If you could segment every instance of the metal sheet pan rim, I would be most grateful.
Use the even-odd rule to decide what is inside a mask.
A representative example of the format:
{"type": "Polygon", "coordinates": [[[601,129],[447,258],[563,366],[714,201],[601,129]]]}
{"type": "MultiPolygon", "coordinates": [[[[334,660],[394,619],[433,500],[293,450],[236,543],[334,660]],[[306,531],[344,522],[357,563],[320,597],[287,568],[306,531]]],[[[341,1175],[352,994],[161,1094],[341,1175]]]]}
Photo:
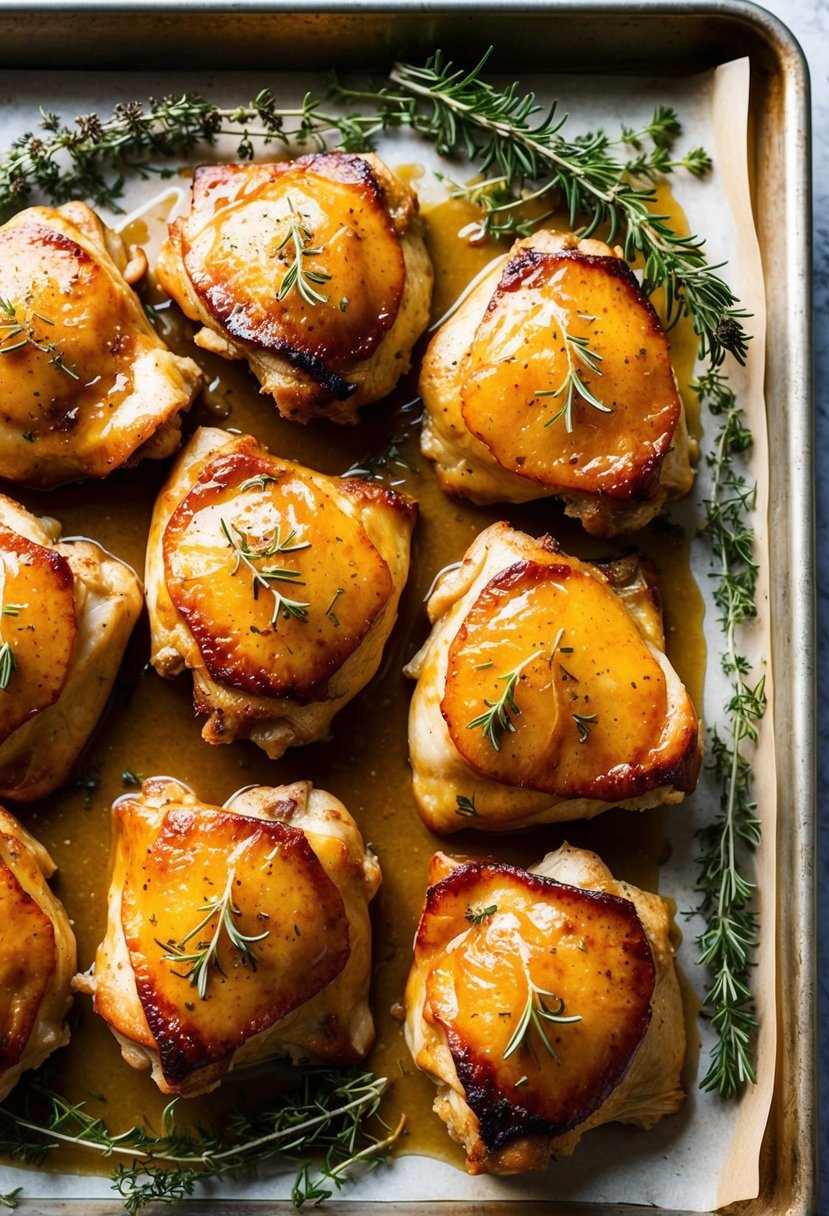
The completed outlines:
{"type": "MultiPolygon", "coordinates": [[[[793,1191],[786,1206],[773,1211],[805,1216],[815,1212],[816,1098],[812,1060],[815,1049],[815,989],[816,985],[814,884],[815,828],[815,667],[812,314],[811,289],[811,184],[808,68],[799,44],[783,22],[750,0],[695,3],[679,0],[624,4],[614,0],[594,0],[581,4],[566,0],[477,0],[476,14],[595,15],[610,21],[633,16],[682,20],[690,17],[737,20],[753,30],[775,57],[783,95],[784,210],[796,239],[775,272],[786,301],[781,327],[770,344],[769,370],[774,373],[778,362],[786,362],[786,466],[772,470],[772,489],[785,487],[786,500],[776,527],[781,562],[774,588],[773,610],[778,631],[773,649],[779,684],[785,683],[787,720],[779,735],[794,745],[780,779],[787,806],[781,818],[789,835],[786,852],[793,881],[792,900],[781,901],[781,938],[787,942],[779,960],[786,984],[792,1058],[785,1058],[796,1074],[788,1101],[793,1104],[799,1134],[793,1191]]],[[[231,5],[224,0],[139,0],[127,5],[118,0],[27,0],[6,0],[0,9],[0,61],[4,27],[15,18],[51,14],[54,18],[129,15],[232,14],[237,17],[271,14],[428,14],[436,16],[471,12],[464,0],[442,3],[437,0],[387,0],[383,3],[354,0],[246,0],[231,5]]],[[[115,1213],[122,1210],[118,1203],[49,1203],[49,1211],[115,1213]]],[[[349,1203],[328,1208],[356,1214],[378,1206],[349,1203]]],[[[22,1213],[42,1210],[40,1202],[24,1200],[19,1209],[22,1213]]],[[[193,1203],[188,1210],[215,1211],[226,1206],[193,1203]]],[[[531,1212],[537,1205],[527,1204],[520,1210],[531,1212]]],[[[250,1211],[266,1205],[250,1203],[250,1211]]]]}

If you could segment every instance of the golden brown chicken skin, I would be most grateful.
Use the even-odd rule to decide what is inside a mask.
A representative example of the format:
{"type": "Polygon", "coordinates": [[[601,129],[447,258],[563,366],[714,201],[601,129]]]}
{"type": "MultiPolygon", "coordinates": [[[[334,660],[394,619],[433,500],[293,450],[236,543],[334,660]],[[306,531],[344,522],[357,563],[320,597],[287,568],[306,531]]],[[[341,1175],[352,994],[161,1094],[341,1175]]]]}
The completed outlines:
{"type": "Polygon", "coordinates": [[[616,881],[595,854],[564,846],[529,871],[491,861],[458,862],[439,854],[432,861],[429,888],[416,936],[413,965],[406,990],[406,1038],[414,1059],[439,1085],[434,1108],[465,1149],[469,1173],[512,1173],[543,1169],[551,1155],[569,1155],[588,1128],[616,1120],[649,1127],[678,1107],[683,1097],[679,1082],[685,1044],[681,997],[674,966],[667,904],[658,897],[616,881]]]}
{"type": "Polygon", "coordinates": [[[0,1102],[7,1096],[25,1070],[38,1067],[55,1049],[69,1042],[69,1029],[64,1020],[71,1004],[70,983],[76,964],[75,940],[66,912],[47,885],[56,868],[47,851],[5,809],[0,808],[0,1023],[0,1102]]]}
{"type": "Polygon", "coordinates": [[[174,676],[186,667],[193,670],[196,712],[209,715],[202,735],[216,745],[250,737],[275,759],[287,748],[325,738],[332,718],[374,676],[396,617],[398,600],[407,576],[415,505],[388,489],[356,480],[331,478],[271,455],[252,438],[204,428],[187,445],[154,510],[147,556],[146,583],[152,633],[152,664],[161,675],[174,676]]]}
{"type": "Polygon", "coordinates": [[[18,214],[0,229],[0,477],[42,488],[85,477],[99,478],[145,457],[166,458],[180,443],[180,414],[190,406],[204,379],[194,361],[171,353],[155,333],[131,285],[142,275],[147,265],[142,251],[132,251],[83,203],[73,202],[57,208],[33,207],[18,214]]]}
{"type": "Polygon", "coordinates": [[[204,326],[196,335],[197,344],[228,359],[244,358],[281,413],[302,423],[317,414],[339,422],[355,422],[358,408],[386,396],[409,367],[412,346],[427,324],[433,275],[423,239],[416,195],[374,155],[319,153],[280,163],[203,166],[194,173],[190,214],[172,224],[157,267],[160,282],[189,316],[204,326]]]}
{"type": "Polygon", "coordinates": [[[374,1035],[367,997],[370,966],[370,930],[367,907],[381,881],[378,862],[365,848],[354,821],[338,799],[303,782],[277,788],[255,787],[241,792],[222,808],[203,803],[188,788],[166,777],[145,780],[140,793],[119,799],[113,807],[114,855],[107,932],[90,973],[76,977],[75,988],[94,995],[94,1008],[113,1028],[128,1064],[150,1069],[162,1092],[190,1095],[215,1088],[229,1069],[247,1067],[276,1055],[347,1065],[365,1057],[374,1035]]]}
{"type": "Polygon", "coordinates": [[[548,822],[591,817],[613,804],[635,809],[679,801],[695,787],[701,760],[700,725],[691,700],[661,649],[665,642],[652,593],[629,559],[602,567],[568,556],[549,536],[537,541],[503,523],[490,526],[475,540],[460,566],[440,578],[427,605],[433,627],[430,637],[406,669],[418,682],[410,708],[409,742],[416,801],[423,819],[432,830],[448,834],[465,827],[501,831],[548,822]]]}
{"type": "Polygon", "coordinates": [[[0,795],[19,801],[31,801],[52,792],[67,780],[73,765],[103,711],[132,629],[143,607],[142,587],[133,570],[89,540],[59,541],[60,527],[55,520],[36,517],[6,496],[0,495],[0,795]]]}
{"type": "Polygon", "coordinates": [[[424,454],[434,462],[441,487],[482,504],[499,501],[522,502],[555,494],[592,534],[609,536],[639,528],[660,511],[667,499],[688,492],[692,482],[686,422],[669,357],[668,343],[655,312],[619,253],[595,240],[580,241],[568,234],[540,232],[515,244],[508,260],[488,274],[432,339],[423,361],[419,386],[427,412],[421,439],[424,454]]]}

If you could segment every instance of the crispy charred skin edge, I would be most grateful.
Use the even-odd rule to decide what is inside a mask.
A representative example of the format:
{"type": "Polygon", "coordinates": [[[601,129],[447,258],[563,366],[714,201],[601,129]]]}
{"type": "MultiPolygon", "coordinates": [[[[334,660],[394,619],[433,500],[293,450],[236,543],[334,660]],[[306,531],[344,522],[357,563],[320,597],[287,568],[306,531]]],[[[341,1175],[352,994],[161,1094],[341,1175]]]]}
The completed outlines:
{"type": "MultiPolygon", "coordinates": [[[[183,241],[185,267],[195,290],[207,309],[235,340],[258,349],[264,349],[283,358],[292,366],[308,375],[338,401],[347,400],[359,386],[347,380],[339,370],[349,362],[370,356],[395,320],[402,297],[405,268],[401,254],[401,278],[395,294],[395,306],[376,320],[374,329],[349,348],[338,350],[334,343],[329,356],[325,358],[290,343],[273,328],[248,323],[244,310],[188,258],[189,245],[183,241]]],[[[318,172],[321,176],[358,188],[368,204],[386,216],[389,239],[397,243],[398,239],[387,211],[385,192],[369,165],[362,157],[351,154],[309,154],[291,162],[278,163],[272,166],[272,180],[297,168],[318,172]]],[[[198,178],[215,172],[214,167],[202,167],[196,170],[193,190],[198,189],[198,178]]]]}
{"type": "MultiPolygon", "coordinates": [[[[170,574],[169,557],[191,520],[202,507],[209,504],[216,491],[240,485],[245,479],[260,475],[281,477],[288,471],[277,462],[244,450],[219,454],[202,469],[195,484],[174,511],[164,531],[163,543],[168,587],[173,602],[193,635],[211,678],[220,683],[255,695],[289,697],[301,704],[327,699],[329,679],[358,647],[387,603],[387,599],[376,604],[373,612],[365,616],[358,630],[345,633],[338,647],[327,646],[308,667],[309,677],[287,683],[276,674],[235,656],[233,663],[228,661],[227,648],[216,634],[215,626],[194,607],[187,604],[185,591],[170,574]]],[[[380,493],[373,493],[363,484],[344,481],[337,489],[358,500],[381,503],[393,509],[415,515],[416,507],[385,487],[375,487],[380,493]]]]}
{"type": "MultiPolygon", "coordinates": [[[[650,1001],[654,992],[656,971],[651,949],[634,905],[629,901],[607,893],[571,887],[507,864],[491,862],[466,862],[427,890],[426,899],[415,941],[415,951],[430,949],[426,929],[430,917],[441,917],[441,904],[446,896],[456,897],[465,890],[471,891],[481,882],[505,876],[525,885],[542,899],[553,899],[578,915],[578,905],[587,902],[613,910],[614,916],[626,922],[628,935],[624,950],[647,978],[635,995],[642,1010],[626,1037],[618,1042],[616,1057],[606,1071],[591,1100],[574,1109],[568,1119],[556,1123],[533,1113],[524,1106],[510,1102],[501,1095],[494,1070],[485,1058],[480,1057],[449,1027],[443,1026],[459,1080],[465,1092],[466,1101],[478,1120],[480,1137],[488,1152],[496,1152],[514,1140],[533,1135],[555,1137],[579,1125],[600,1107],[624,1077],[649,1027],[651,1016],[650,1001]]],[[[449,941],[457,929],[450,918],[444,927],[449,941]]]]}
{"type": "MultiPolygon", "coordinates": [[[[618,280],[634,294],[641,309],[650,322],[655,339],[664,339],[664,331],[651,301],[645,296],[628,264],[620,258],[583,253],[576,250],[553,252],[525,249],[507,263],[502,277],[487,307],[487,313],[493,313],[505,296],[527,285],[527,280],[542,268],[562,262],[577,262],[599,269],[603,273],[618,280]]],[[[658,452],[641,463],[631,475],[612,485],[599,488],[598,493],[617,499],[647,502],[658,495],[661,468],[670,446],[681,411],[681,404],[677,396],[671,427],[662,434],[656,444],[658,452]]],[[[554,481],[536,476],[528,471],[522,471],[519,475],[546,485],[556,485],[554,481]]],[[[491,445],[485,434],[473,430],[473,434],[491,450],[491,445]]]]}
{"type": "MultiPolygon", "coordinates": [[[[702,757],[697,746],[698,727],[688,727],[686,744],[676,762],[645,766],[627,763],[621,764],[593,781],[587,781],[575,796],[596,798],[609,803],[637,797],[653,789],[669,786],[690,793],[696,788],[702,757]]],[[[542,565],[528,560],[521,560],[495,575],[481,592],[475,604],[485,599],[495,601],[519,586],[553,580],[565,583],[575,572],[565,564],[542,565]]],[[[512,773],[499,775],[498,754],[494,755],[491,763],[485,770],[476,764],[474,755],[464,745],[466,741],[465,731],[457,731],[444,706],[444,697],[440,708],[453,742],[467,764],[484,777],[502,781],[517,788],[531,788],[543,793],[558,794],[555,783],[534,779],[532,785],[522,779],[516,780],[512,773]]],[[[465,618],[450,648],[449,659],[450,669],[456,648],[462,648],[468,636],[468,626],[465,618]]],[[[560,546],[550,538],[542,538],[540,543],[552,552],[560,552],[560,546]]]]}

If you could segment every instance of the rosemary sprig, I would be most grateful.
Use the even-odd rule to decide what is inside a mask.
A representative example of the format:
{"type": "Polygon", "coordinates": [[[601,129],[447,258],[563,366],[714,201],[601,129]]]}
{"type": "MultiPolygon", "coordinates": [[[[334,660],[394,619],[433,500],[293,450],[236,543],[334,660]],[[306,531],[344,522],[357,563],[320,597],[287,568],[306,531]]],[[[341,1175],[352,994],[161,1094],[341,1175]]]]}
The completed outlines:
{"type": "Polygon", "coordinates": [[[210,968],[214,967],[221,975],[225,975],[217,952],[223,930],[231,945],[239,954],[243,963],[256,971],[258,958],[251,946],[269,936],[270,930],[266,930],[258,935],[247,935],[242,933],[233,919],[241,914],[233,900],[232,887],[236,873],[231,867],[222,896],[201,905],[197,910],[205,913],[203,918],[177,942],[157,942],[167,952],[162,955],[163,960],[187,965],[188,969],[184,972],[174,971],[175,975],[187,980],[196,988],[200,999],[206,1000],[210,968]],[[203,940],[197,936],[212,921],[216,921],[211,936],[203,940]],[[188,943],[197,938],[195,949],[187,949],[188,943]]]}
{"type": "Polygon", "coordinates": [[[505,686],[503,691],[495,702],[484,698],[484,705],[488,708],[468,723],[465,729],[472,730],[480,728],[496,752],[500,751],[500,738],[504,732],[514,733],[516,728],[510,714],[520,716],[521,711],[515,700],[515,690],[521,671],[533,659],[537,657],[537,651],[529,655],[513,670],[497,677],[498,683],[503,682],[505,686]]]}
{"type": "Polygon", "coordinates": [[[6,691],[8,688],[17,669],[17,664],[14,650],[9,642],[4,642],[0,647],[0,691],[6,691]]]}
{"type": "MultiPolygon", "coordinates": [[[[579,362],[595,376],[600,377],[604,374],[599,366],[603,357],[591,349],[587,338],[569,334],[562,326],[561,331],[568,367],[563,380],[556,389],[536,391],[535,396],[539,398],[549,397],[558,398],[566,392],[565,404],[544,424],[545,430],[563,417],[567,434],[573,433],[573,406],[577,397],[601,413],[610,414],[615,412],[598,399],[585,384],[578,366],[579,362]]],[[[553,330],[553,341],[558,342],[558,332],[553,330]]]]}
{"type": "Polygon", "coordinates": [[[7,317],[7,321],[0,320],[0,356],[10,354],[29,345],[40,352],[50,356],[49,363],[77,382],[80,378],[78,373],[64,361],[64,356],[57,344],[46,339],[35,330],[34,321],[36,320],[47,326],[53,326],[56,322],[34,311],[25,323],[18,318],[16,306],[9,300],[0,297],[0,312],[7,317]]]}
{"type": "Polygon", "coordinates": [[[556,1061],[560,1059],[548,1037],[545,1023],[564,1024],[581,1022],[581,1015],[565,1015],[565,1001],[556,994],[537,987],[525,969],[528,990],[527,1001],[513,1033],[503,1053],[503,1059],[506,1060],[520,1048],[528,1046],[528,1037],[532,1028],[534,1027],[548,1055],[556,1061]],[[551,1010],[546,1003],[545,997],[558,1002],[557,1008],[551,1010]]]}
{"type": "MultiPolygon", "coordinates": [[[[545,114],[533,93],[521,93],[515,83],[500,92],[481,78],[491,52],[491,48],[471,71],[459,70],[438,51],[422,67],[397,63],[389,77],[404,95],[383,91],[386,104],[400,107],[388,120],[391,125],[405,123],[432,140],[441,155],[459,155],[475,162],[482,174],[494,168],[502,188],[518,199],[527,183],[561,192],[574,228],[579,216],[586,217],[579,234],[587,237],[606,227],[608,242],[621,241],[628,262],[640,254],[644,263],[644,290],[649,295],[656,287],[664,288],[668,323],[689,315],[699,339],[699,356],[719,367],[728,351],[743,363],[749,338],[741,323],[747,316],[728,285],[706,261],[703,240],[697,236],[681,237],[672,230],[667,217],[653,212],[655,193],[644,165],[645,184],[638,184],[626,173],[630,163],[613,156],[613,143],[601,129],[567,141],[562,133],[567,117],[558,118],[555,102],[545,114]],[[426,103],[427,113],[419,111],[418,102],[426,103]]],[[[686,166],[701,174],[711,162],[696,148],[686,166]]],[[[344,99],[358,96],[342,86],[334,94],[344,99]]]]}
{"type": "Polygon", "coordinates": [[[193,1194],[199,1186],[223,1176],[234,1176],[281,1157],[303,1158],[292,1196],[297,1208],[310,1199],[317,1204],[341,1186],[355,1167],[374,1168],[401,1135],[402,1123],[386,1137],[378,1138],[369,1133],[364,1123],[376,1114],[388,1080],[355,1070],[305,1069],[299,1086],[278,1097],[272,1107],[253,1117],[237,1107],[219,1131],[199,1126],[195,1130],[175,1122],[176,1101],[165,1109],[161,1135],[137,1125],[118,1135],[110,1132],[103,1121],[88,1114],[83,1103],[72,1104],[56,1093],[29,1080],[22,1085],[22,1109],[0,1108],[0,1152],[18,1160],[35,1165],[60,1144],[67,1143],[100,1155],[120,1159],[112,1174],[113,1186],[123,1198],[128,1213],[135,1213],[149,1202],[173,1203],[193,1194]]]}
{"type": "Polygon", "coordinates": [[[277,300],[282,301],[292,290],[296,290],[302,299],[310,305],[327,303],[328,297],[315,289],[312,284],[321,285],[331,280],[331,275],[320,269],[308,269],[305,264],[305,259],[318,256],[323,252],[322,247],[311,246],[313,235],[294,206],[289,196],[287,200],[290,214],[287,230],[276,251],[280,252],[290,243],[292,247],[293,260],[283,277],[277,292],[277,300]]]}
{"type": "Polygon", "coordinates": [[[293,543],[296,531],[291,531],[283,542],[280,529],[277,525],[270,543],[263,549],[257,551],[251,548],[248,536],[234,525],[229,525],[224,518],[220,518],[220,527],[225,538],[235,554],[235,563],[230,576],[235,576],[243,564],[251,574],[254,600],[258,598],[259,589],[263,589],[273,596],[274,606],[270,624],[273,629],[277,627],[280,611],[286,619],[292,617],[302,620],[307,619],[310,603],[292,599],[282,594],[272,583],[285,582],[303,586],[299,571],[286,567],[275,566],[267,568],[255,565],[256,561],[281,553],[301,551],[310,547],[310,542],[293,543]]]}
{"type": "Polygon", "coordinates": [[[7,1193],[0,1193],[0,1207],[10,1210],[14,1210],[18,1207],[20,1197],[22,1193],[22,1187],[18,1187],[7,1193]]]}
{"type": "Polygon", "coordinates": [[[700,963],[709,968],[714,979],[703,1003],[718,1037],[701,1087],[727,1097],[737,1094],[746,1081],[755,1081],[752,1038],[756,1022],[749,979],[757,940],[758,922],[750,903],[754,887],[742,871],[741,851],[754,849],[760,840],[760,826],[752,793],[752,771],[747,749],[757,741],[757,725],[765,710],[765,676],[754,681],[748,659],[739,650],[737,635],[741,625],[756,615],[757,566],[750,518],[755,504],[756,488],[739,470],[734,459],[749,449],[752,440],[733,392],[723,375],[713,370],[700,377],[695,386],[702,404],[721,421],[715,443],[707,458],[712,480],[710,495],[705,504],[707,531],[716,561],[714,600],[719,610],[724,639],[720,665],[731,686],[725,709],[728,723],[725,736],[715,727],[709,731],[713,771],[721,789],[719,815],[698,834],[701,848],[698,885],[706,927],[697,940],[701,950],[700,963]]]}

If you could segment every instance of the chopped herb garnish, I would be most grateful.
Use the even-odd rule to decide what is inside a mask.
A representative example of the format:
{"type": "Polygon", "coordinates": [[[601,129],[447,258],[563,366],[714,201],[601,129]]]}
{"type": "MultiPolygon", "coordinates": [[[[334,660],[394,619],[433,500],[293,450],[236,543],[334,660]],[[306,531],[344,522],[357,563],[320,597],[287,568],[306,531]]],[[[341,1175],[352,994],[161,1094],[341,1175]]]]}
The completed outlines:
{"type": "Polygon", "coordinates": [[[285,618],[293,617],[303,620],[307,618],[310,604],[287,597],[271,584],[275,582],[286,582],[302,586],[300,571],[291,568],[274,566],[268,568],[257,566],[256,562],[280,553],[301,551],[310,547],[310,542],[293,543],[296,531],[291,531],[283,542],[281,538],[281,531],[278,525],[269,544],[263,550],[255,550],[251,548],[248,536],[234,525],[229,525],[224,518],[220,518],[220,527],[228,543],[237,557],[230,575],[235,576],[243,564],[252,573],[254,599],[258,598],[259,589],[263,588],[273,596],[274,606],[270,623],[275,629],[281,611],[285,618]]]}
{"type": "Polygon", "coordinates": [[[465,919],[473,924],[480,924],[487,919],[494,915],[497,911],[497,904],[491,904],[486,907],[480,908],[481,907],[473,908],[471,905],[467,907],[465,914],[465,919]]]}
{"type": "Polygon", "coordinates": [[[598,717],[596,714],[584,715],[573,713],[572,716],[577,728],[579,736],[579,743],[584,743],[588,740],[591,728],[598,723],[598,717]]]}

